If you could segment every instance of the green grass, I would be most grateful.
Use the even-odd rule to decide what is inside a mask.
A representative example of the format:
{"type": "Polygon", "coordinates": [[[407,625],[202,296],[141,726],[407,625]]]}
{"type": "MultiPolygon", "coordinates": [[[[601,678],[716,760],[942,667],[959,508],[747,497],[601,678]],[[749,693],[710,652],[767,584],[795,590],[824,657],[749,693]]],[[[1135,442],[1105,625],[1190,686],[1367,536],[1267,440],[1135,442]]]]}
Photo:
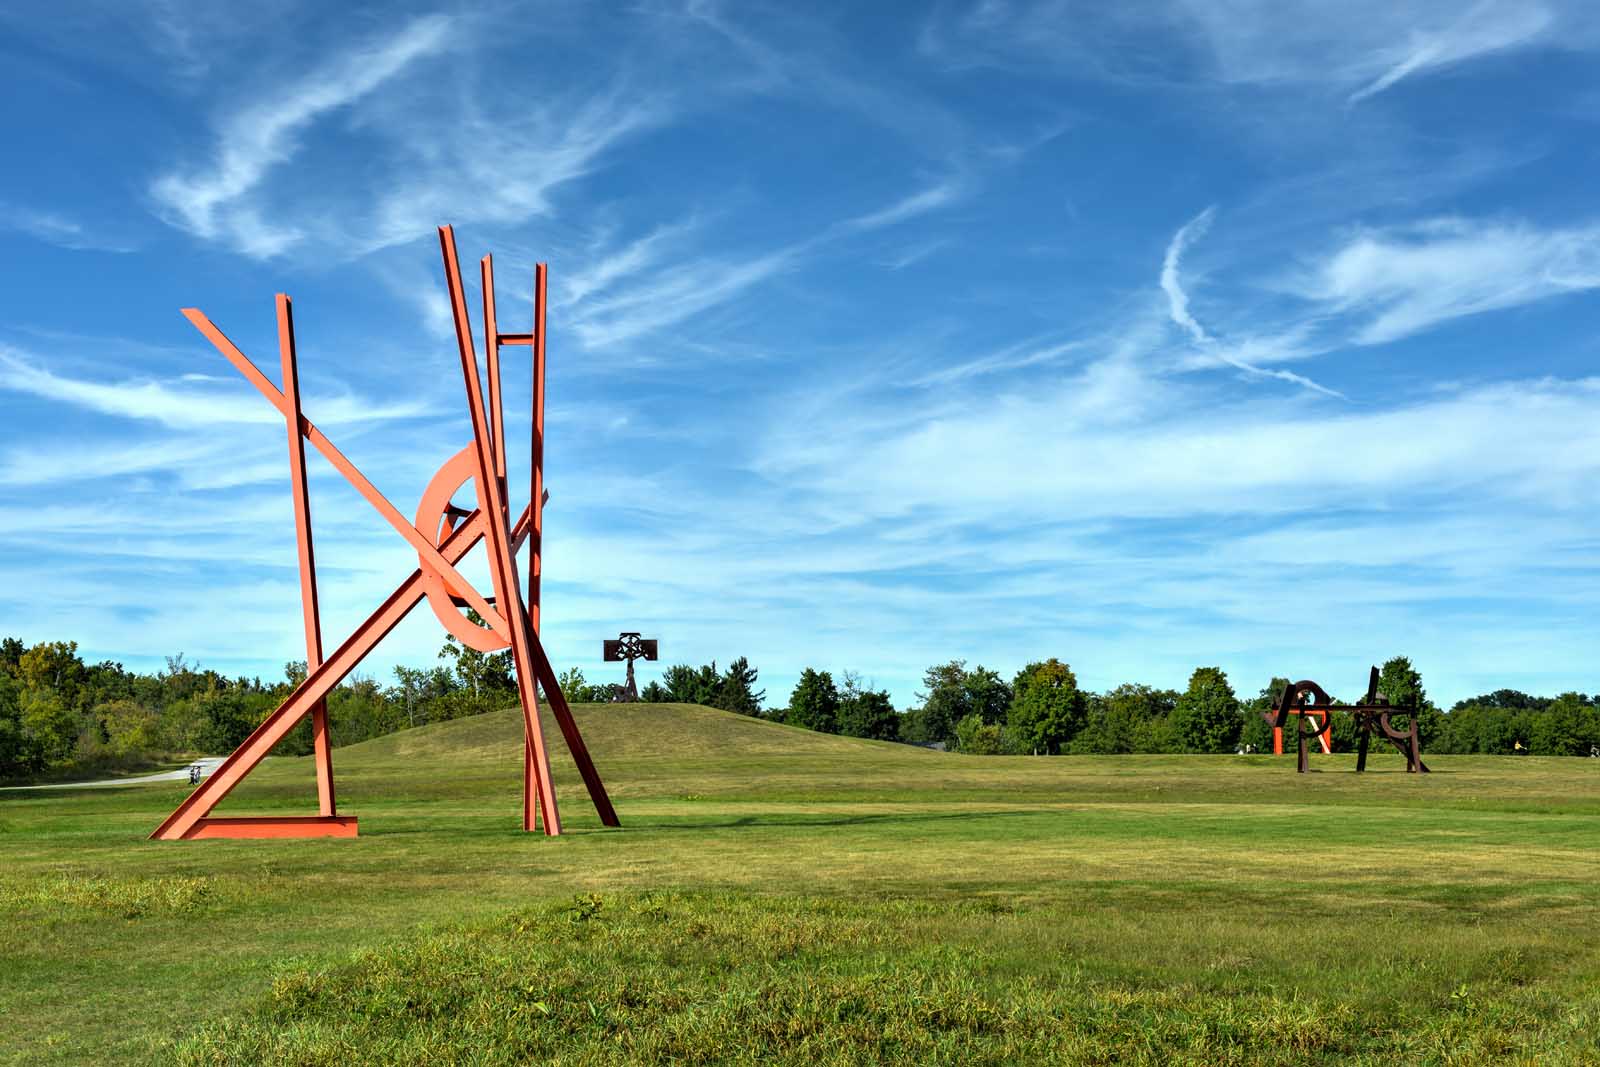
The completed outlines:
{"type": "MultiPolygon", "coordinates": [[[[1399,757],[1379,756],[1361,777],[1346,757],[1320,757],[1307,777],[1273,757],[973,758],[817,735],[689,706],[580,707],[580,721],[626,826],[601,830],[563,753],[556,773],[569,835],[552,840],[520,833],[520,722],[509,712],[423,728],[334,752],[341,809],[362,817],[357,841],[151,843],[142,838],[187,791],[183,785],[0,794],[0,1063],[1072,1063],[1600,1064],[1600,761],[1429,756],[1434,775],[1405,776],[1399,757]]],[[[315,803],[309,761],[284,759],[264,765],[218,812],[305,812],[315,803]]]]}

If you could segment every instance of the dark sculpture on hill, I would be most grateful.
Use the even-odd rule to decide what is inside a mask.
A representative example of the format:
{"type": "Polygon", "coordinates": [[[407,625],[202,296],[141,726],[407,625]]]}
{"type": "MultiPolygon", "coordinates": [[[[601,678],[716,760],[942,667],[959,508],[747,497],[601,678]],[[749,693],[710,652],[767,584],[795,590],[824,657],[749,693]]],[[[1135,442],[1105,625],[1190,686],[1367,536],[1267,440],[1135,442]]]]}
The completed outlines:
{"type": "Polygon", "coordinates": [[[1417,717],[1414,712],[1391,705],[1387,697],[1378,690],[1379,670],[1375,665],[1371,670],[1367,693],[1359,704],[1352,706],[1338,705],[1316,682],[1305,680],[1287,685],[1276,704],[1261,716],[1274,729],[1274,752],[1282,753],[1282,733],[1290,715],[1297,716],[1297,771],[1304,774],[1309,768],[1309,740],[1318,739],[1325,752],[1330,750],[1329,737],[1335,712],[1347,712],[1353,715],[1359,736],[1356,772],[1365,771],[1370,739],[1375,733],[1392,744],[1407,759],[1407,773],[1428,773],[1429,769],[1422,761],[1417,717]],[[1393,714],[1407,714],[1410,719],[1408,729],[1396,729],[1391,721],[1393,714]]]}
{"type": "Polygon", "coordinates": [[[627,661],[626,681],[622,690],[613,698],[615,702],[637,702],[639,698],[634,671],[634,662],[637,658],[652,661],[658,660],[658,639],[643,639],[638,632],[622,632],[616,640],[606,639],[603,644],[603,659],[608,662],[627,661]]]}

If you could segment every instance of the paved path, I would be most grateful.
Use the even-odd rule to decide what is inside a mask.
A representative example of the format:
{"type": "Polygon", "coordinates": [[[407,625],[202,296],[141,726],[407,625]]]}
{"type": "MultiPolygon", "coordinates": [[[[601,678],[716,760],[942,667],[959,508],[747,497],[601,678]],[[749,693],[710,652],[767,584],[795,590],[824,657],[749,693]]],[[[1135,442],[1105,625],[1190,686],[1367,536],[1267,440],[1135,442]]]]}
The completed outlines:
{"type": "MultiPolygon", "coordinates": [[[[114,787],[168,781],[187,781],[189,776],[188,764],[184,767],[171,771],[135,777],[130,777],[95,781],[12,787],[0,787],[6,789],[53,789],[114,787]]],[[[205,757],[194,761],[200,768],[202,778],[207,777],[224,761],[224,757],[205,757]]]]}

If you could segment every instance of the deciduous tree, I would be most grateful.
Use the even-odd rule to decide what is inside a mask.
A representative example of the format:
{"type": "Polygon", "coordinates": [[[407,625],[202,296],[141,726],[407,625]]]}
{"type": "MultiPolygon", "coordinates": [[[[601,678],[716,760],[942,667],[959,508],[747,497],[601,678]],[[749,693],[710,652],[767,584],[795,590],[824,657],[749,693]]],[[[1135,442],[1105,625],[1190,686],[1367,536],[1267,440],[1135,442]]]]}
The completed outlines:
{"type": "Polygon", "coordinates": [[[786,724],[822,732],[837,733],[839,729],[838,717],[840,702],[837,690],[829,672],[806,668],[802,673],[792,694],[784,720],[786,724]]]}
{"type": "Polygon", "coordinates": [[[1032,665],[1019,676],[1017,689],[1022,695],[1011,704],[1007,724],[1020,750],[1042,754],[1058,754],[1085,725],[1087,710],[1087,698],[1078,688],[1075,676],[1068,665],[1054,658],[1032,665]]]}
{"type": "Polygon", "coordinates": [[[1185,692],[1180,696],[1172,713],[1171,720],[1177,739],[1186,752],[1219,753],[1232,752],[1237,744],[1242,724],[1239,702],[1224,672],[1217,667],[1203,667],[1194,671],[1185,692]]]}

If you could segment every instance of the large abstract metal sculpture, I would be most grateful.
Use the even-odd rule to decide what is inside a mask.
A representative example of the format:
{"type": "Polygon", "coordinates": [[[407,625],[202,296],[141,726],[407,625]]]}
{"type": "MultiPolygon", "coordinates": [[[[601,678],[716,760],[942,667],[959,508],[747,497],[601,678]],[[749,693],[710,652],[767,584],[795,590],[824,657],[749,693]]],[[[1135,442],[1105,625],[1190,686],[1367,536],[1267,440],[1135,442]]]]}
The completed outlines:
{"type": "Polygon", "coordinates": [[[547,496],[543,485],[547,267],[536,266],[532,333],[498,332],[492,257],[480,261],[488,388],[485,402],[452,227],[444,226],[439,237],[473,434],[473,442],[442,464],[423,494],[414,523],[409,522],[300,411],[291,302],[287,294],[277,296],[277,320],[283,379],[281,392],[199,309],[184,309],[185,316],[286,417],[307,656],[308,674],[285,701],[150,835],[157,839],[356,836],[357,819],[336,812],[325,702],[329,692],[425,597],[444,628],[469,647],[486,652],[511,648],[524,724],[523,828],[558,835],[561,825],[538,708],[538,690],[542,687],[603,825],[620,824],[539,639],[542,509],[547,496]],[[323,658],[305,464],[305,443],[309,440],[417,552],[419,566],[328,658],[323,658]],[[308,714],[312,722],[319,801],[318,816],[219,818],[208,814],[308,714]],[[509,508],[500,355],[505,346],[529,346],[533,378],[530,499],[514,521],[509,508]],[[484,598],[455,568],[480,541],[485,541],[494,596],[484,598]],[[531,544],[527,596],[524,601],[515,557],[525,540],[531,544]],[[474,487],[472,507],[457,507],[451,497],[470,481],[474,487]],[[461,612],[469,607],[486,623],[481,627],[461,612]]]}
{"type": "Polygon", "coordinates": [[[1338,705],[1317,683],[1308,680],[1287,684],[1276,705],[1261,714],[1274,731],[1275,751],[1281,754],[1282,731],[1291,715],[1297,717],[1297,773],[1306,773],[1309,768],[1308,740],[1318,739],[1324,752],[1331,752],[1330,735],[1334,712],[1348,712],[1354,718],[1359,737],[1356,772],[1365,771],[1371,737],[1375,734],[1388,741],[1407,759],[1407,773],[1428,773],[1429,769],[1421,760],[1420,734],[1416,715],[1391,705],[1387,697],[1378,690],[1380,671],[1375,665],[1370,672],[1368,689],[1361,703],[1353,706],[1338,705]],[[1390,717],[1396,713],[1410,715],[1407,729],[1395,729],[1390,717]]]}
{"type": "Polygon", "coordinates": [[[634,670],[634,661],[638,659],[653,661],[658,660],[658,639],[642,639],[638,632],[622,632],[616,640],[603,640],[603,658],[607,663],[626,660],[627,666],[625,687],[615,699],[619,702],[635,702],[639,699],[634,670]]]}

